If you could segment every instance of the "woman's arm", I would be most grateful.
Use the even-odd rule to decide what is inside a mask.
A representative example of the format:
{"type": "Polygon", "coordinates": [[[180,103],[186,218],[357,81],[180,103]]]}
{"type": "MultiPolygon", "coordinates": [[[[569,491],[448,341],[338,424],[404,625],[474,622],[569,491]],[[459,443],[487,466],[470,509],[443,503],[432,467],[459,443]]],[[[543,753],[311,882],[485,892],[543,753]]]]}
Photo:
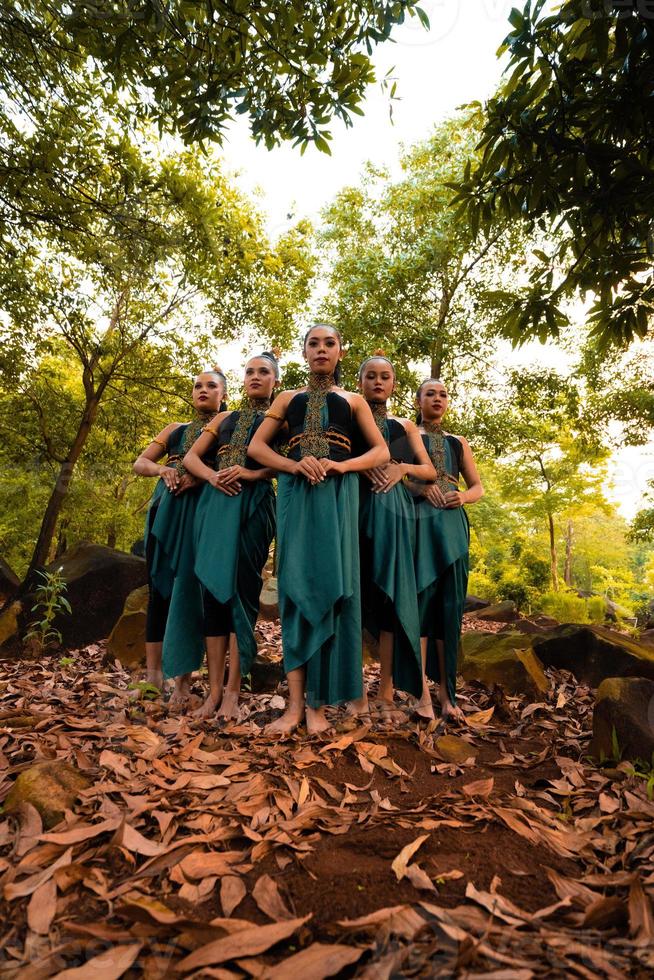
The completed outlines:
{"type": "Polygon", "coordinates": [[[133,464],[133,471],[138,475],[149,477],[161,477],[164,481],[169,490],[174,490],[178,486],[179,478],[176,468],[163,465],[158,462],[166,452],[169,439],[172,434],[182,423],[171,423],[162,430],[158,435],[139,456],[133,464]]]}
{"type": "Polygon", "coordinates": [[[457,437],[463,446],[463,457],[461,465],[461,471],[466,484],[466,491],[449,491],[445,493],[445,507],[454,508],[467,504],[477,502],[484,494],[484,489],[468,442],[462,437],[457,437]]]}
{"type": "Polygon", "coordinates": [[[202,480],[209,481],[215,476],[215,470],[203,462],[202,458],[210,449],[214,441],[218,440],[221,424],[233,413],[229,412],[222,412],[217,415],[206,425],[198,438],[188,451],[183,460],[184,467],[192,474],[202,480]]]}
{"type": "Polygon", "coordinates": [[[352,410],[364,438],[371,448],[360,456],[339,462],[324,460],[326,474],[333,472],[339,473],[358,472],[371,469],[389,462],[390,454],[385,441],[374,420],[370,407],[363,397],[358,395],[350,395],[349,399],[352,410]]]}
{"type": "MultiPolygon", "coordinates": [[[[414,464],[410,463],[392,461],[382,467],[378,467],[371,471],[371,477],[373,484],[373,493],[387,493],[405,477],[409,477],[410,481],[417,480],[427,482],[436,480],[436,471],[425,448],[417,428],[410,420],[399,420],[405,429],[409,446],[418,462],[414,464]]],[[[413,483],[411,488],[415,489],[413,483]]]]}
{"type": "Polygon", "coordinates": [[[408,441],[415,458],[418,462],[414,464],[404,463],[397,464],[403,468],[403,476],[408,476],[414,479],[422,480],[427,482],[435,480],[437,475],[435,468],[424,445],[417,426],[409,420],[401,420],[406,432],[408,441]]]}

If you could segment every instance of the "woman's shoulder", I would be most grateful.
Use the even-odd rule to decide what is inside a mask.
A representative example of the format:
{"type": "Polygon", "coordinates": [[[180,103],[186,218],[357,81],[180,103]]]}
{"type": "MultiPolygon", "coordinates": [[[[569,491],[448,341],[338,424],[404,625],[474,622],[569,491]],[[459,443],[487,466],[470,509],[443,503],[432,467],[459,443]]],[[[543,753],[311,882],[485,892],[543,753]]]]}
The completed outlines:
{"type": "Polygon", "coordinates": [[[405,418],[392,415],[388,415],[389,421],[392,421],[396,423],[404,429],[406,433],[418,432],[418,429],[416,425],[412,420],[405,418]]]}

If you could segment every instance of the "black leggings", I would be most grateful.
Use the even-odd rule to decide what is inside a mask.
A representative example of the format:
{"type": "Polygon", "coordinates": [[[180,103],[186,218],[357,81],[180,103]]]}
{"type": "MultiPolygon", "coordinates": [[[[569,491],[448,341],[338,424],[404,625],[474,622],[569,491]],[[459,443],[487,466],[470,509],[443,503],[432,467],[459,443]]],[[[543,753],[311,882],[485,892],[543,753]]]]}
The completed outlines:
{"type": "MultiPolygon", "coordinates": [[[[170,597],[166,598],[156,590],[151,578],[150,571],[155,545],[155,540],[150,532],[147,538],[146,559],[148,574],[149,595],[146,616],[146,623],[145,638],[147,643],[158,643],[163,642],[170,605],[170,597]]],[[[151,512],[150,527],[155,513],[151,512]]]]}
{"type": "Polygon", "coordinates": [[[228,636],[233,630],[232,614],[230,606],[219,602],[208,589],[203,588],[204,624],[204,635],[208,637],[217,637],[228,636]]]}

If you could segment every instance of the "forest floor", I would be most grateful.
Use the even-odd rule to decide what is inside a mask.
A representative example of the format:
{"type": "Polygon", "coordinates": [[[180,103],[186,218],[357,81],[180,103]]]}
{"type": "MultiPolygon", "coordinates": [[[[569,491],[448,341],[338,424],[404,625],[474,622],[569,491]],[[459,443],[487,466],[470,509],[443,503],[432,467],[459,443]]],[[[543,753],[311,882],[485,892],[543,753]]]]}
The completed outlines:
{"type": "MultiPolygon", "coordinates": [[[[0,801],[5,799],[18,774],[40,760],[60,760],[78,768],[90,782],[61,822],[48,832],[32,805],[0,817],[0,977],[48,978],[201,976],[231,978],[414,977],[651,977],[654,970],[654,808],[647,779],[626,763],[598,769],[587,756],[592,720],[592,694],[567,673],[551,673],[552,695],[537,704],[469,683],[459,694],[468,724],[447,728],[408,721],[393,731],[348,720],[335,712],[336,735],[309,738],[300,734],[278,742],[264,738],[261,728],[283,705],[279,692],[246,695],[241,720],[224,728],[174,715],[162,703],[130,700],[130,675],[97,645],[48,662],[0,662],[0,801]]],[[[279,626],[264,623],[264,657],[279,656],[279,626]]],[[[366,668],[374,688],[375,668],[366,668]]]]}

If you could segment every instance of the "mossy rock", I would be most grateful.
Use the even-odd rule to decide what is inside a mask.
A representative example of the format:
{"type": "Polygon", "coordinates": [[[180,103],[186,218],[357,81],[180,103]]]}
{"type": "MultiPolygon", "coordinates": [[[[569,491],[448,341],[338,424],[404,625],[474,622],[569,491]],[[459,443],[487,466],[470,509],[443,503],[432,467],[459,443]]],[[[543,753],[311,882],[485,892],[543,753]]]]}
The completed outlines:
{"type": "Polygon", "coordinates": [[[16,600],[0,613],[0,648],[10,639],[17,636],[19,628],[19,618],[22,612],[22,606],[21,602],[16,600]]]}
{"type": "Polygon", "coordinates": [[[125,666],[130,668],[137,667],[145,663],[145,634],[147,609],[149,590],[146,585],[132,591],[127,597],[120,617],[114,626],[107,640],[107,651],[125,666]]]}
{"type": "Polygon", "coordinates": [[[44,827],[49,829],[57,824],[63,819],[66,810],[71,809],[78,794],[92,784],[75,768],[64,762],[56,760],[37,763],[19,774],[4,803],[5,813],[15,812],[23,803],[29,803],[35,807],[42,817],[44,827]]]}
{"type": "Polygon", "coordinates": [[[517,632],[496,634],[470,631],[462,634],[462,655],[459,670],[466,681],[476,680],[488,687],[498,684],[508,693],[526,693],[536,697],[549,691],[550,683],[544,672],[542,663],[531,648],[529,637],[517,632]]]}
{"type": "Polygon", "coordinates": [[[625,677],[639,677],[654,680],[654,649],[649,645],[605,627],[593,625],[565,624],[543,636],[534,638],[533,647],[540,660],[547,666],[571,671],[577,679],[585,682],[593,687],[598,687],[606,678],[625,677]]]}
{"type": "Polygon", "coordinates": [[[593,737],[591,745],[591,754],[600,761],[615,759],[643,760],[648,766],[654,764],[654,680],[634,677],[612,677],[604,680],[598,688],[593,716],[593,737]]]}

